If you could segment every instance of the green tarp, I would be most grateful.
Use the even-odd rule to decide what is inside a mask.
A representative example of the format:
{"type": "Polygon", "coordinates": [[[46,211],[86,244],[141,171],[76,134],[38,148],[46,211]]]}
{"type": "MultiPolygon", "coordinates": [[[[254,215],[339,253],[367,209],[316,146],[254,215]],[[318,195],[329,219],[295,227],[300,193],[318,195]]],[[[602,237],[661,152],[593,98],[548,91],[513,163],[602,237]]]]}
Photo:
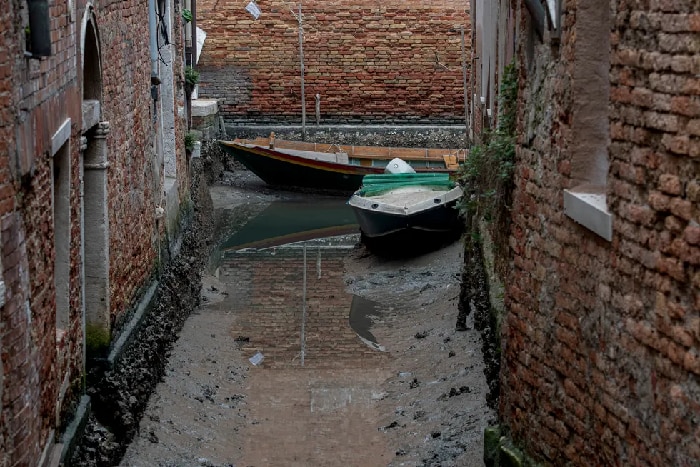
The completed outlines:
{"type": "Polygon", "coordinates": [[[366,175],[363,179],[362,186],[357,193],[359,196],[368,197],[380,195],[392,190],[405,187],[418,186],[430,187],[437,191],[449,190],[455,187],[455,182],[451,180],[449,174],[445,173],[408,173],[404,174],[378,174],[366,175]]]}

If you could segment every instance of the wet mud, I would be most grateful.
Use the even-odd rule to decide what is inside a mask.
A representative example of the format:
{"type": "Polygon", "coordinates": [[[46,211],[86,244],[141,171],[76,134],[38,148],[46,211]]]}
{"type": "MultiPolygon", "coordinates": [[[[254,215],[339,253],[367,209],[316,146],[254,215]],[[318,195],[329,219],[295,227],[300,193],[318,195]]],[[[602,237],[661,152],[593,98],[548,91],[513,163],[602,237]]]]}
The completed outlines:
{"type": "Polygon", "coordinates": [[[465,252],[461,240],[455,236],[411,254],[361,243],[358,234],[344,261],[343,287],[348,296],[357,297],[359,308],[351,318],[348,306],[347,327],[377,355],[376,366],[357,373],[345,368],[323,369],[316,380],[299,380],[298,374],[286,368],[277,373],[267,373],[251,363],[245,350],[255,336],[235,331],[237,317],[224,304],[245,302],[248,291],[226,283],[236,279],[222,276],[216,261],[211,261],[214,244],[234,233],[275,201],[305,199],[307,192],[269,188],[251,174],[207,151],[194,172],[192,194],[196,194],[195,219],[183,242],[181,253],[163,273],[156,306],[127,352],[113,368],[91,377],[88,393],[92,396],[93,411],[84,438],[73,458],[72,466],[104,466],[353,465],[350,460],[362,450],[364,465],[419,466],[482,466],[483,430],[496,416],[485,400],[491,391],[486,380],[478,313],[463,314],[463,327],[454,327],[459,311],[465,252]],[[367,435],[357,441],[368,445],[354,453],[322,445],[323,436],[330,438],[342,423],[367,435]],[[264,439],[269,430],[276,430],[278,445],[289,444],[289,451],[301,460],[275,464],[266,453],[264,439]],[[311,443],[300,442],[298,424],[320,430],[339,415],[339,419],[311,443]],[[317,402],[312,412],[299,412],[300,402],[310,395],[317,402]],[[361,405],[348,415],[338,411],[347,406],[350,397],[361,405]],[[320,412],[331,418],[321,423],[310,417],[320,412]]]}
{"type": "Polygon", "coordinates": [[[193,161],[191,193],[194,199],[193,220],[184,235],[180,253],[165,269],[160,277],[154,305],[131,344],[111,369],[93,364],[87,379],[87,393],[91,398],[91,413],[83,436],[72,456],[70,466],[117,466],[127,447],[138,431],[139,423],[151,395],[163,376],[171,348],[188,316],[200,304],[201,274],[207,262],[212,239],[211,202],[207,178],[202,161],[193,161]]]}

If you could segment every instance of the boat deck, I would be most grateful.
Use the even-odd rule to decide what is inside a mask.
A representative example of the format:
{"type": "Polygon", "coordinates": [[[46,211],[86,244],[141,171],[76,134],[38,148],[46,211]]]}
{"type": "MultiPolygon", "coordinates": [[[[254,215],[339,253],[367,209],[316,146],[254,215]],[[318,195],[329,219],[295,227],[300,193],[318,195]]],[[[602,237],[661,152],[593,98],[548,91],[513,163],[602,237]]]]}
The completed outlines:
{"type": "Polygon", "coordinates": [[[331,156],[344,154],[351,158],[371,160],[375,159],[384,161],[397,157],[407,161],[425,161],[438,162],[449,167],[455,167],[466,159],[467,152],[463,149],[417,148],[344,145],[284,140],[271,138],[238,139],[233,142],[250,147],[257,146],[283,153],[305,157],[327,154],[331,156]]]}
{"type": "Polygon", "coordinates": [[[422,202],[444,194],[446,190],[435,190],[428,187],[423,188],[409,187],[408,188],[396,189],[389,192],[374,196],[366,197],[374,202],[405,208],[415,205],[422,202]]]}

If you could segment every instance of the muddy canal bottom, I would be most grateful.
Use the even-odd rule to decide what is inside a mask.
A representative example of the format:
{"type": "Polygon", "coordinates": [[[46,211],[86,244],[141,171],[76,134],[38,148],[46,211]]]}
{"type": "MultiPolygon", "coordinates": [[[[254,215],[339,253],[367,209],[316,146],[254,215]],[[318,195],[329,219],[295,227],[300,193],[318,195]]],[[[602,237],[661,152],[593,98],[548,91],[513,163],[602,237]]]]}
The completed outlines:
{"type": "Polygon", "coordinates": [[[400,260],[381,258],[356,247],[360,237],[344,199],[270,203],[270,193],[227,189],[219,192],[222,240],[203,283],[201,307],[188,319],[171,354],[167,356],[166,376],[151,398],[138,435],[126,453],[122,466],[416,466],[482,467],[483,430],[494,414],[485,404],[486,385],[479,334],[468,321],[469,331],[457,332],[454,327],[460,288],[459,279],[463,264],[461,244],[457,242],[431,253],[400,260]]]}
{"type": "Polygon", "coordinates": [[[205,277],[202,307],[189,319],[172,354],[164,383],[153,397],[141,430],[152,431],[147,443],[143,435],[132,446],[121,465],[298,466],[385,466],[393,457],[379,428],[380,418],[377,408],[383,382],[389,377],[388,356],[371,333],[371,316],[377,313],[374,303],[347,293],[344,277],[344,260],[360,239],[353,216],[343,200],[314,203],[276,202],[258,210],[257,215],[226,237],[213,259],[209,277],[205,277]]]}

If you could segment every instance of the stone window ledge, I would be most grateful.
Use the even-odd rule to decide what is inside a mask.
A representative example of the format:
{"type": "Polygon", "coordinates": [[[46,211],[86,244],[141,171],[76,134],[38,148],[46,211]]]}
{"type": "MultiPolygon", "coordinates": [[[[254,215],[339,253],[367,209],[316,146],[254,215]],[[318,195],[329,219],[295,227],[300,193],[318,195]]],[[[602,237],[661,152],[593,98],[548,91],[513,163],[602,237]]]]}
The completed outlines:
{"type": "Polygon", "coordinates": [[[564,213],[575,221],[598,235],[608,241],[612,241],[612,216],[607,208],[605,193],[598,190],[582,187],[578,187],[571,190],[564,190],[564,213]]]}

